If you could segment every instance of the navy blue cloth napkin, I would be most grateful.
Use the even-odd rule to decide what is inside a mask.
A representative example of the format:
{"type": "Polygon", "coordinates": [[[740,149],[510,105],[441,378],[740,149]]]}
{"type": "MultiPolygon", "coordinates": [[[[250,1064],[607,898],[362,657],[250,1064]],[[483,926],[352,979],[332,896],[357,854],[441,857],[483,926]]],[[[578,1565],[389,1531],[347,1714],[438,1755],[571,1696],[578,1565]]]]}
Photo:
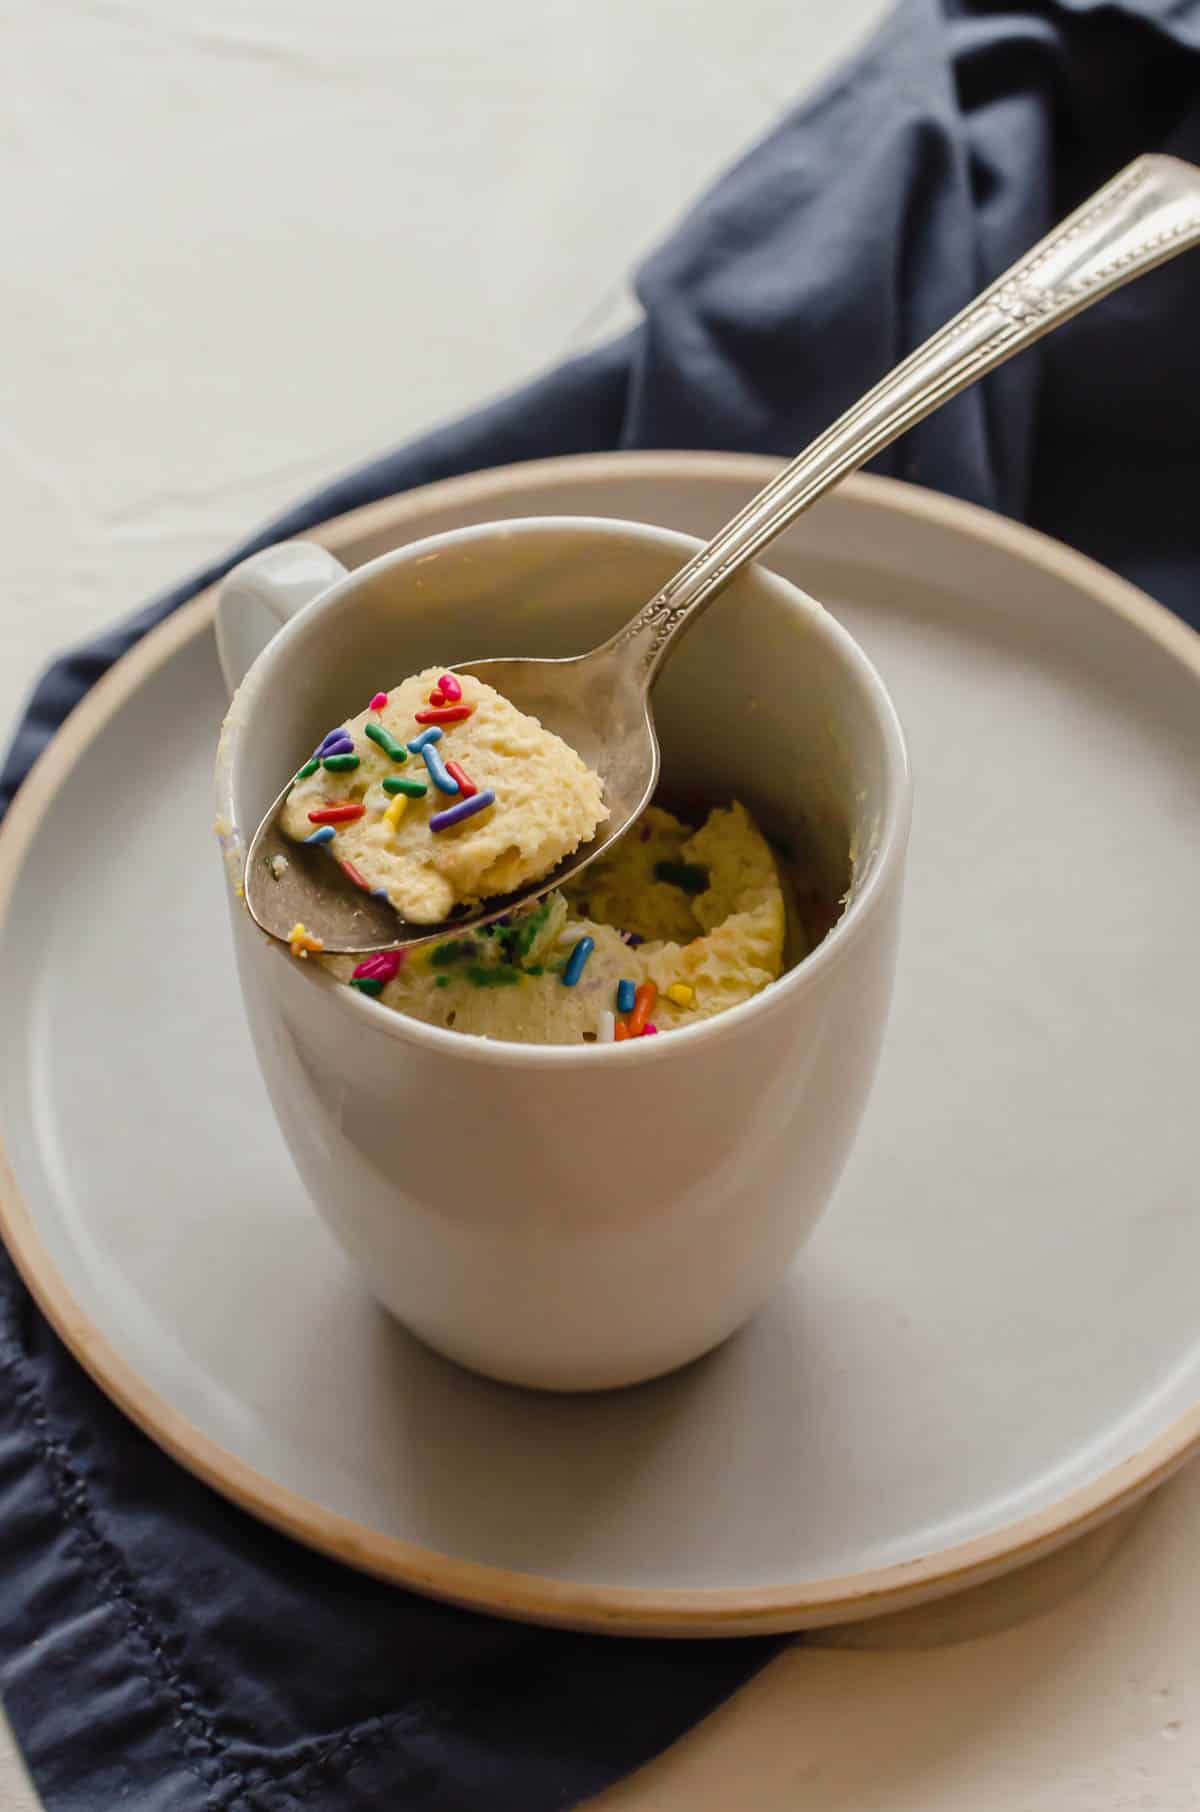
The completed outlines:
{"type": "MultiPolygon", "coordinates": [[[[3,1696],[50,1812],[286,1812],[303,1805],[329,1812],[547,1812],[576,1803],[660,1750],[731,1692],[775,1651],[773,1642],[670,1643],[579,1637],[506,1625],[383,1587],[306,1552],[233,1509],[166,1459],[88,1384],[6,1268],[0,1284],[0,1611],[3,1696]]],[[[619,447],[699,447],[792,453],[1093,188],[1139,151],[1158,147],[1200,161],[1200,2],[1172,0],[1100,5],[1088,0],[906,0],[861,55],[721,180],[639,274],[644,322],[618,342],[569,364],[466,420],[354,471],[110,633],[59,661],[38,685],[0,781],[1,811],[48,738],[97,677],[142,634],[246,552],[347,509],[453,473],[540,456],[619,447]]],[[[877,466],[1030,521],[1106,561],[1195,622],[1200,618],[1200,334],[1200,255],[1191,254],[1109,300],[927,421],[877,466]]]]}

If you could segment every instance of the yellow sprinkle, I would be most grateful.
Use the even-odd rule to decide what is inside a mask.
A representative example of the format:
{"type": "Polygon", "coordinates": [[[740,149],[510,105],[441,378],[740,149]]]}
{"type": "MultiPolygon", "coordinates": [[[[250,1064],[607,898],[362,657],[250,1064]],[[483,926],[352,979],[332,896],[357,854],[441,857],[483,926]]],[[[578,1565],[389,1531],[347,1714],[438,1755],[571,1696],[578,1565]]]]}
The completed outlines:
{"type": "Polygon", "coordinates": [[[308,933],[302,923],[297,922],[289,935],[289,945],[292,955],[305,960],[310,952],[317,953],[324,949],[323,940],[308,933]]]}
{"type": "Polygon", "coordinates": [[[408,798],[403,794],[397,794],[392,800],[383,815],[385,820],[394,832],[408,805],[408,798]]]}
{"type": "Polygon", "coordinates": [[[679,1007],[684,1008],[692,1006],[695,1000],[695,990],[687,984],[677,982],[669,986],[665,991],[666,997],[679,1007]]]}

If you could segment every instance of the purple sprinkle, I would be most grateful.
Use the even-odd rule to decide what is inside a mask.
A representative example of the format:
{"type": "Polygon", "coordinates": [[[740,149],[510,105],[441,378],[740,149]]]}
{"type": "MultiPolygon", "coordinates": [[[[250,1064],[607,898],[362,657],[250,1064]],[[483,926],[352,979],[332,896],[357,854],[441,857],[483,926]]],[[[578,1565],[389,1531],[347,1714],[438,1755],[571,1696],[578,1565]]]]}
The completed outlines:
{"type": "Polygon", "coordinates": [[[335,751],[334,744],[348,743],[349,749],[353,749],[353,741],[345,727],[340,726],[327,734],[315,752],[318,757],[323,757],[326,753],[343,752],[339,749],[335,751]]]}
{"type": "Polygon", "coordinates": [[[431,832],[439,832],[462,822],[495,803],[495,793],[490,789],[484,789],[440,813],[432,815],[429,820],[429,828],[431,832]]]}
{"type": "Polygon", "coordinates": [[[628,946],[634,948],[640,945],[645,941],[643,937],[635,932],[627,931],[622,931],[621,935],[628,946]]]}

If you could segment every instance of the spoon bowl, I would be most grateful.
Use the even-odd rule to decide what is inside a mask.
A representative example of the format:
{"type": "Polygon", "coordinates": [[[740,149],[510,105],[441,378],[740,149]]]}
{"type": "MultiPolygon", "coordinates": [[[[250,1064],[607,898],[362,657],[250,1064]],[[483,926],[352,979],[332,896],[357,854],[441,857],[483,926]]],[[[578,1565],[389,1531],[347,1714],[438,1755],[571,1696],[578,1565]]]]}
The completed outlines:
{"type": "Polygon", "coordinates": [[[647,696],[607,644],[587,655],[563,659],[497,658],[456,664],[453,671],[477,677],[564,740],[599,775],[610,814],[594,837],[544,876],[511,893],[490,898],[486,905],[433,924],[402,920],[390,905],[348,882],[323,848],[309,848],[283,835],[279,816],[292,785],[291,778],[274,800],[257,829],[247,855],[244,894],[253,918],[266,933],[286,942],[297,922],[319,938],[329,954],[365,954],[386,948],[411,949],[496,920],[541,897],[609,849],[650,802],[659,778],[660,751],[647,696]]]}

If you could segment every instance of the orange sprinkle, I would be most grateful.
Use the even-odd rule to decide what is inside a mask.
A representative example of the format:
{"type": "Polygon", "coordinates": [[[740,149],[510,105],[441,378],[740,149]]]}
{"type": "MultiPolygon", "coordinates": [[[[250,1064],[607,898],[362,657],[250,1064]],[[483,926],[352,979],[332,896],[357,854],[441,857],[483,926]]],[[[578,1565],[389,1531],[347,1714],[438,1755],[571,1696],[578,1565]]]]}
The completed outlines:
{"type": "Polygon", "coordinates": [[[640,984],[636,990],[634,1007],[628,1022],[630,1036],[638,1036],[643,1033],[650,1013],[653,1009],[657,998],[657,988],[654,982],[649,980],[640,984]]]}
{"type": "Polygon", "coordinates": [[[308,933],[302,923],[297,922],[289,935],[289,947],[293,956],[306,960],[310,952],[318,953],[324,949],[323,940],[308,933]]]}
{"type": "Polygon", "coordinates": [[[630,1029],[628,1024],[623,1020],[618,1020],[615,1025],[614,1032],[614,1042],[622,1042],[630,1037],[630,1029]]]}

